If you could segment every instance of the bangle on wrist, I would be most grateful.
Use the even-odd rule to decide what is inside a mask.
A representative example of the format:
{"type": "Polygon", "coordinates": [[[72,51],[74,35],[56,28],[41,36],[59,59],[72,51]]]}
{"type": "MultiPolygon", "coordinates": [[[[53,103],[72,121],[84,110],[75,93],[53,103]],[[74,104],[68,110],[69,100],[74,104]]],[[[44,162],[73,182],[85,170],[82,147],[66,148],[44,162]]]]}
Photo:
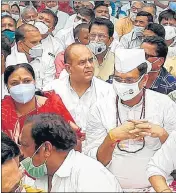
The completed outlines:
{"type": "Polygon", "coordinates": [[[119,143],[120,141],[121,140],[117,140],[115,136],[113,134],[112,130],[109,131],[109,136],[112,142],[115,143],[119,143]]]}

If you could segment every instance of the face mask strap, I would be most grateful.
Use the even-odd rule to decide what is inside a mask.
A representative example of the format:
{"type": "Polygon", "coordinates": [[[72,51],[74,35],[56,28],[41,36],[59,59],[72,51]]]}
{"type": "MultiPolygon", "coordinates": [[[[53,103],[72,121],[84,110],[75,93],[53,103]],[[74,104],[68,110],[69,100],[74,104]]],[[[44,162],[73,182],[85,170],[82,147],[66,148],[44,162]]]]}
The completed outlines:
{"type": "Polygon", "coordinates": [[[42,143],[37,149],[32,156],[31,159],[35,156],[38,151],[43,145],[45,143],[42,143]]]}

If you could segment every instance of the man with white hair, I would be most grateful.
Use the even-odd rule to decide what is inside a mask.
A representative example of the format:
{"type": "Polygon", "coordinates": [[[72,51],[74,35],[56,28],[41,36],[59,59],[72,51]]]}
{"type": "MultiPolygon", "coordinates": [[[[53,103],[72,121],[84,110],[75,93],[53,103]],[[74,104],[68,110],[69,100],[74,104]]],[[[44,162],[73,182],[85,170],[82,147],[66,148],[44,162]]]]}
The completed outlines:
{"type": "Polygon", "coordinates": [[[19,19],[17,24],[17,28],[23,24],[29,24],[34,25],[35,21],[37,18],[38,14],[36,9],[32,6],[28,6],[24,8],[21,14],[21,19],[19,19]]]}
{"type": "Polygon", "coordinates": [[[176,129],[176,121],[175,117],[176,111],[176,104],[167,96],[144,88],[148,79],[148,72],[151,68],[151,64],[145,60],[145,53],[143,49],[117,49],[115,55],[115,70],[113,78],[113,82],[114,92],[109,94],[97,102],[95,104],[90,111],[88,118],[86,130],[86,146],[85,153],[101,162],[105,166],[116,176],[123,190],[129,192],[137,192],[139,191],[148,192],[151,186],[146,175],[146,167],[149,160],[166,140],[170,132],[176,129]]]}

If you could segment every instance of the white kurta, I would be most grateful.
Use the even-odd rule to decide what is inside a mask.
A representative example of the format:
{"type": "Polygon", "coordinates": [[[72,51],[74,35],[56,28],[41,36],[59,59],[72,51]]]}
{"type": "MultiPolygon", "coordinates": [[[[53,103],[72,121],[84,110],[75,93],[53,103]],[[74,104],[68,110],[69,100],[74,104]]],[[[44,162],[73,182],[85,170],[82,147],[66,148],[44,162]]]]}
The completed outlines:
{"type": "Polygon", "coordinates": [[[171,176],[169,175],[174,171],[172,170],[176,170],[176,131],[173,131],[170,135],[167,140],[163,145],[160,150],[158,150],[154,156],[151,159],[147,167],[147,174],[148,178],[155,175],[159,176],[163,176],[167,181],[168,179],[168,185],[173,180],[171,176]]]}
{"type": "Polygon", "coordinates": [[[82,128],[83,131],[85,131],[86,127],[88,113],[93,104],[98,100],[99,100],[108,94],[112,89],[112,85],[109,84],[95,77],[92,80],[92,82],[91,87],[88,88],[84,94],[80,97],[77,94],[71,86],[69,80],[69,76],[65,75],[63,78],[54,80],[43,89],[46,90],[44,91],[53,90],[61,97],[63,102],[75,121],[78,126],[82,128]]]}
{"type": "Polygon", "coordinates": [[[78,14],[74,14],[72,15],[68,18],[64,28],[65,29],[72,27],[73,27],[73,24],[75,19],[77,15],[78,14]]]}
{"type": "MultiPolygon", "coordinates": [[[[61,166],[55,173],[52,180],[52,185],[51,192],[122,192],[122,190],[117,180],[103,165],[91,158],[86,156],[85,155],[73,150],[71,150],[65,160],[61,166]]],[[[45,192],[49,192],[48,189],[48,176],[45,176],[41,178],[36,180],[35,184],[35,188],[41,189],[45,191],[45,192]]]]}
{"type": "MultiPolygon", "coordinates": [[[[146,167],[150,159],[159,148],[160,150],[161,144],[159,138],[145,137],[145,144],[144,148],[140,151],[136,153],[128,153],[120,151],[117,146],[113,153],[112,161],[108,166],[109,170],[117,177],[123,189],[128,189],[130,192],[130,189],[142,189],[150,186],[146,173],[146,167]]],[[[103,142],[105,138],[110,130],[116,127],[116,97],[115,93],[112,93],[108,96],[103,98],[101,101],[97,102],[91,110],[88,118],[86,132],[86,146],[85,153],[90,156],[96,158],[98,148],[103,142]]],[[[150,90],[146,90],[145,119],[152,123],[157,124],[164,128],[169,133],[174,130],[176,130],[176,104],[167,96],[150,90]]],[[[122,123],[126,122],[126,121],[131,119],[138,120],[140,116],[142,108],[142,103],[139,104],[131,108],[127,106],[123,105],[119,102],[119,112],[122,123]]],[[[129,150],[138,149],[143,145],[139,142],[131,140],[122,141],[123,145],[129,150]]]]}
{"type": "Polygon", "coordinates": [[[69,18],[69,15],[66,13],[61,11],[57,11],[58,22],[56,26],[54,32],[53,30],[53,35],[54,35],[60,30],[64,28],[66,23],[69,18]]]}

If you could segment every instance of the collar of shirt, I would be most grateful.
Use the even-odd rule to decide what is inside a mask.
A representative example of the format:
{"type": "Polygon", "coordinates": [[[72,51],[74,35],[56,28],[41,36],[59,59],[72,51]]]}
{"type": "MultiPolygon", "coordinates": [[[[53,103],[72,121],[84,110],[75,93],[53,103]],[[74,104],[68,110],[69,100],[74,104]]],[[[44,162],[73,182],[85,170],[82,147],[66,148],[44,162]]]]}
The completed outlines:
{"type": "Polygon", "coordinates": [[[71,171],[74,161],[76,154],[75,156],[75,151],[73,150],[71,150],[68,154],[64,161],[58,170],[56,171],[54,175],[56,175],[62,178],[63,177],[69,177],[71,175],[71,171]]]}

